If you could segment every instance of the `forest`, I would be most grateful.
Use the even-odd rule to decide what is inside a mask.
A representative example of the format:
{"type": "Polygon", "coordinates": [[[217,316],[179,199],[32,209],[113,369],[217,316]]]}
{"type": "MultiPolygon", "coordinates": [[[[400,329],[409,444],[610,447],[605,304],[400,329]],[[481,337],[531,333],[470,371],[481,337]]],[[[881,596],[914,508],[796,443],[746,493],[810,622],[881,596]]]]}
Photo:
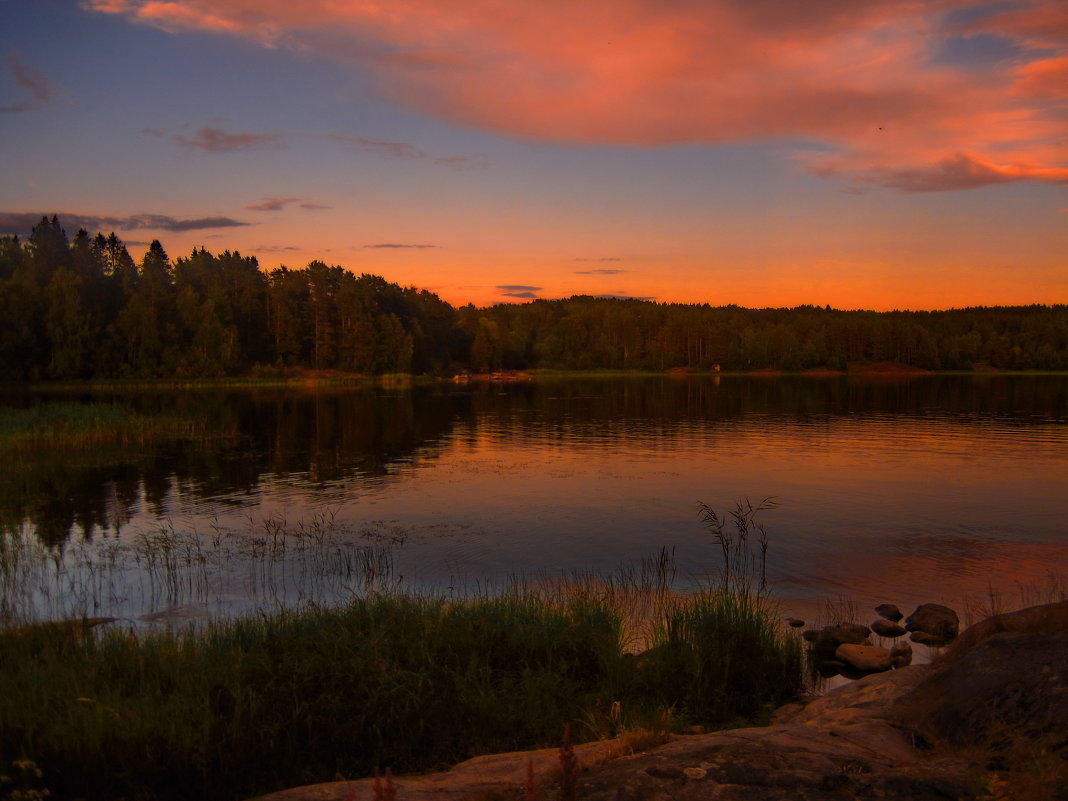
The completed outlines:
{"type": "Polygon", "coordinates": [[[86,379],[219,378],[287,368],[343,371],[371,375],[394,373],[447,376],[463,370],[482,372],[506,369],[633,370],[843,369],[857,363],[889,361],[929,370],[1068,370],[1068,306],[985,307],[929,311],[880,312],[815,306],[758,309],[585,296],[485,307],[453,307],[433,293],[315,261],[300,269],[261,269],[256,258],[229,251],[214,255],[202,247],[172,260],[157,239],[137,264],[116,234],[92,236],[82,228],[70,240],[57,217],[41,219],[25,243],[16,236],[0,236],[0,379],[8,383],[86,379]]]}

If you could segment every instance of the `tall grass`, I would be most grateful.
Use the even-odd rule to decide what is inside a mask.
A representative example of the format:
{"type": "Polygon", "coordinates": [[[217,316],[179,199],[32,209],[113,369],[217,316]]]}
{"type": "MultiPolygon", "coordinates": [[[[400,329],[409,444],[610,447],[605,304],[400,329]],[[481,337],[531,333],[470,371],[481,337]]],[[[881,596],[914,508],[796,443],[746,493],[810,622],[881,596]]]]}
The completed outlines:
{"type": "Polygon", "coordinates": [[[102,403],[46,403],[25,408],[0,407],[0,453],[18,453],[61,448],[66,451],[83,450],[113,445],[141,445],[169,437],[192,437],[202,435],[197,421],[173,415],[145,415],[119,405],[102,403]]]}

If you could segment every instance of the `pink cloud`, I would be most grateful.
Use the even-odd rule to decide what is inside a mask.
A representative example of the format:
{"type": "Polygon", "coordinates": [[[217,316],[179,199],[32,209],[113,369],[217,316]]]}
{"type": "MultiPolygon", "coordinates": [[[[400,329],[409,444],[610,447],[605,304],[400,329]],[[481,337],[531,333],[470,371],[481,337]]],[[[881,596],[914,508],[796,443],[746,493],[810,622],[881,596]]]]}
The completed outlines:
{"type": "Polygon", "coordinates": [[[930,192],[977,188],[997,184],[1033,180],[1061,183],[1068,183],[1068,168],[1044,168],[1031,165],[996,165],[982,162],[966,153],[960,153],[933,164],[906,169],[875,168],[870,175],[857,179],[909,192],[930,192]]]}
{"type": "MultiPolygon", "coordinates": [[[[459,5],[423,0],[389,3],[338,3],[333,0],[93,0],[92,8],[171,30],[203,30],[238,35],[269,46],[316,53],[372,70],[381,92],[422,111],[464,125],[552,141],[643,145],[708,144],[778,138],[821,142],[822,160],[811,153],[799,157],[805,168],[849,178],[887,177],[883,185],[901,189],[918,186],[969,188],[1010,180],[1062,181],[1063,90],[1068,54],[1068,4],[1024,0],[982,17],[979,0],[937,0],[908,4],[893,0],[814,0],[793,4],[775,0],[707,0],[701,3],[654,0],[473,0],[459,5]],[[1019,46],[1014,67],[981,74],[938,57],[950,38],[990,32],[1019,46]],[[977,20],[962,26],[951,21],[965,17],[977,20]]],[[[424,158],[422,152],[404,143],[337,137],[351,145],[404,158],[424,158]]]]}
{"type": "Polygon", "coordinates": [[[397,158],[417,160],[426,158],[426,154],[408,142],[391,141],[355,136],[335,134],[328,137],[328,138],[356,150],[382,154],[397,158]]]}

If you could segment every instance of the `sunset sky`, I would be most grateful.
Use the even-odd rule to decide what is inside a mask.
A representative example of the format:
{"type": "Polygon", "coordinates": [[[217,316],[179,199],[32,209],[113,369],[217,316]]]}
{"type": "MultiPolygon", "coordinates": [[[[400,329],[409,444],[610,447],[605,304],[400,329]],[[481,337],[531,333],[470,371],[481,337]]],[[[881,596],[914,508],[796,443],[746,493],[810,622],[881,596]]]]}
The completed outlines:
{"type": "Polygon", "coordinates": [[[199,246],[257,256],[262,267],[302,267],[314,258],[434,291],[455,305],[591,294],[753,306],[828,304],[843,308],[942,308],[984,304],[1068,303],[1068,3],[853,0],[156,0],[0,0],[0,233],[26,234],[41,214],[59,214],[66,230],[116,231],[137,258],[158,237],[173,259],[199,246]]]}

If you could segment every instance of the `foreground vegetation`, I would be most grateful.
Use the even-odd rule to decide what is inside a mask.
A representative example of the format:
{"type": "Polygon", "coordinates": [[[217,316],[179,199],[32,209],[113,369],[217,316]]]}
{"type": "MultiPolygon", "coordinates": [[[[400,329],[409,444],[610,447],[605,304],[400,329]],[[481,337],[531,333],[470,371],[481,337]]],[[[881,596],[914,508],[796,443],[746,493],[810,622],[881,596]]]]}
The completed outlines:
{"type": "MultiPolygon", "coordinates": [[[[717,727],[757,720],[801,691],[804,677],[801,643],[783,627],[758,582],[764,570],[766,535],[753,518],[770,504],[743,504],[725,519],[702,506],[704,519],[726,565],[719,582],[687,595],[673,593],[674,563],[670,550],[610,577],[576,575],[539,584],[516,581],[503,592],[462,597],[398,594],[365,575],[361,591],[333,609],[312,603],[184,630],[146,634],[144,629],[98,626],[99,618],[41,623],[28,605],[8,608],[7,629],[0,632],[0,773],[26,790],[48,790],[57,798],[114,799],[235,799],[299,784],[366,775],[383,767],[398,773],[440,768],[474,755],[554,744],[566,725],[578,739],[599,739],[642,730],[661,735],[691,724],[717,727]]],[[[254,572],[312,571],[328,582],[338,569],[331,556],[339,544],[315,526],[295,533],[272,528],[248,558],[254,572]]],[[[133,553],[159,584],[178,590],[188,576],[200,587],[200,558],[176,557],[171,543],[150,543],[133,553]]],[[[42,583],[8,536],[0,561],[9,590],[42,583]]],[[[100,564],[63,580],[95,597],[117,591],[100,564]]],[[[203,554],[191,540],[182,553],[203,554]]]]}
{"type": "Polygon", "coordinates": [[[521,304],[454,308],[430,291],[401,287],[375,275],[358,275],[317,260],[300,269],[261,270],[256,259],[227,251],[217,255],[200,248],[172,261],[158,240],[136,265],[118,236],[78,231],[71,241],[56,217],[40,220],[25,244],[11,236],[0,237],[0,380],[161,379],[172,381],[233,376],[298,367],[376,375],[395,373],[448,375],[466,368],[478,371],[530,368],[660,370],[683,367],[698,369],[844,369],[849,363],[890,361],[927,370],[1068,370],[1068,306],[995,307],[928,312],[845,311],[812,305],[788,309],[758,309],[581,296],[521,304]]]}
{"type": "Polygon", "coordinates": [[[587,738],[613,735],[628,727],[700,724],[719,726],[754,718],[800,691],[801,651],[756,599],[710,591],[666,604],[649,652],[637,657],[623,653],[620,612],[605,600],[573,593],[557,600],[535,592],[517,593],[447,602],[443,598],[379,597],[360,599],[336,610],[310,609],[236,621],[193,632],[142,636],[120,631],[78,636],[77,627],[44,626],[8,631],[0,639],[0,765],[30,759],[43,771],[39,783],[60,798],[237,798],[304,783],[367,775],[380,765],[398,772],[438,768],[475,754],[543,745],[556,741],[565,722],[587,738]]]}

